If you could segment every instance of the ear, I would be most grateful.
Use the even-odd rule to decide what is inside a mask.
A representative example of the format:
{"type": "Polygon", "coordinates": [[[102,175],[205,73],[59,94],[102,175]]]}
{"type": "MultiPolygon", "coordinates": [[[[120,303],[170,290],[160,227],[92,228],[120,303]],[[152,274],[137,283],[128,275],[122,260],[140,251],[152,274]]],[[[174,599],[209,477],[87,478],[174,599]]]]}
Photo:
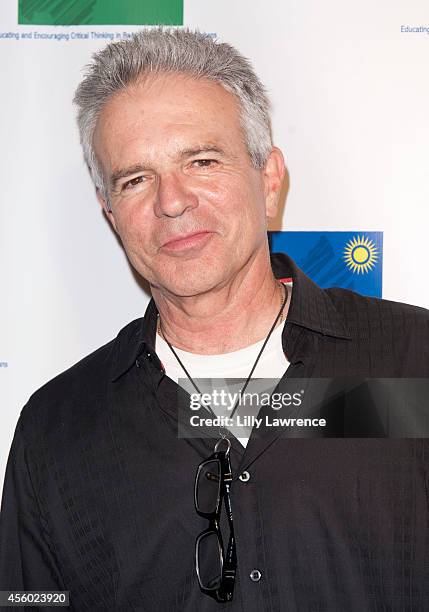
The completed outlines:
{"type": "Polygon", "coordinates": [[[276,216],[283,182],[286,171],[283,155],[280,149],[274,146],[270,153],[263,170],[263,178],[265,185],[265,198],[266,216],[272,218],[276,216]]]}
{"type": "Polygon", "coordinates": [[[109,209],[106,201],[102,196],[99,188],[96,188],[96,193],[97,199],[112,226],[117,233],[118,233],[115,220],[113,213],[109,209]]]}

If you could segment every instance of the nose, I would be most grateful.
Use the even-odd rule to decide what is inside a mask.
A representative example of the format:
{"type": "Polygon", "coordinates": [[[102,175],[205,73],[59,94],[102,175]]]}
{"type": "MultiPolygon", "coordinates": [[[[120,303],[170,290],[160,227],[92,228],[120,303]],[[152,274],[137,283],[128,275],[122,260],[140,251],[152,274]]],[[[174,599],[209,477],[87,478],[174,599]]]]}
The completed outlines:
{"type": "Polygon", "coordinates": [[[194,208],[199,204],[196,195],[185,185],[186,177],[182,177],[175,173],[170,173],[158,176],[157,191],[154,206],[155,215],[159,218],[163,216],[172,217],[177,217],[183,214],[185,210],[194,208]]]}

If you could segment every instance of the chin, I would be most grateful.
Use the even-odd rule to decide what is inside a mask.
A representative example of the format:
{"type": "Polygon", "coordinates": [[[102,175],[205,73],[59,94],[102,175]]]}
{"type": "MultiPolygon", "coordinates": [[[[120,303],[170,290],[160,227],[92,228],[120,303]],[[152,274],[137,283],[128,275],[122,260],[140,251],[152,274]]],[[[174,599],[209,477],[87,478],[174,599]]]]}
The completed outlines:
{"type": "Polygon", "coordinates": [[[222,282],[224,275],[220,274],[218,269],[212,267],[204,267],[200,271],[196,265],[183,269],[175,269],[166,274],[158,275],[156,281],[152,284],[162,291],[165,290],[174,295],[180,297],[190,297],[202,294],[211,290],[222,282]]]}
{"type": "Polygon", "coordinates": [[[166,280],[158,284],[159,288],[167,290],[170,293],[178,297],[193,297],[207,292],[213,289],[214,284],[212,279],[198,280],[200,281],[189,278],[184,279],[166,280]]]}

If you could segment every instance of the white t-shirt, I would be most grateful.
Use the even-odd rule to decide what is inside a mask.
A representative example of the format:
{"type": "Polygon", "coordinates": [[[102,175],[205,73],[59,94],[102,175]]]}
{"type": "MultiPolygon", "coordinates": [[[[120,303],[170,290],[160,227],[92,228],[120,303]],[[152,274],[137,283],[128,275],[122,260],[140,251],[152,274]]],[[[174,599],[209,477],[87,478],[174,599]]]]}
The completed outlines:
{"type": "MultiPolygon", "coordinates": [[[[180,359],[193,379],[229,379],[236,378],[246,380],[253,366],[265,339],[239,350],[227,353],[212,355],[206,355],[191,353],[174,347],[180,359]]],[[[273,331],[252,375],[252,379],[280,379],[284,374],[289,364],[282,347],[282,339],[284,322],[273,331]]],[[[178,384],[179,379],[185,379],[186,375],[165,340],[157,333],[155,350],[165,369],[167,375],[178,384]]],[[[251,428],[240,427],[235,433],[233,428],[230,429],[245,448],[251,433],[251,428]]],[[[215,414],[220,414],[212,404],[212,409],[215,414]]],[[[285,283],[290,291],[292,283],[285,283]]],[[[290,295],[288,300],[290,304],[290,295]]]]}

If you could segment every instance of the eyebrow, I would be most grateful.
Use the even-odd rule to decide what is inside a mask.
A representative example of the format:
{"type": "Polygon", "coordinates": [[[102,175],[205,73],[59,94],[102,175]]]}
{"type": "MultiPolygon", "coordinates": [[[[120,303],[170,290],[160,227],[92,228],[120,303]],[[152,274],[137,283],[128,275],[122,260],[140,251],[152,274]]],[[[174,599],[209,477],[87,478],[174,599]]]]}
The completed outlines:
{"type": "MultiPolygon", "coordinates": [[[[111,175],[110,180],[111,188],[114,189],[118,181],[131,175],[147,171],[151,164],[139,163],[131,166],[114,171],[111,175]]],[[[178,157],[181,160],[200,154],[213,153],[222,155],[224,154],[224,150],[218,147],[210,145],[204,145],[199,147],[184,149],[179,152],[178,157]]]]}
{"type": "Polygon", "coordinates": [[[203,145],[203,146],[192,148],[182,150],[179,154],[179,158],[183,159],[184,158],[204,153],[211,153],[224,154],[224,151],[220,148],[216,146],[210,145],[203,145]]]}

